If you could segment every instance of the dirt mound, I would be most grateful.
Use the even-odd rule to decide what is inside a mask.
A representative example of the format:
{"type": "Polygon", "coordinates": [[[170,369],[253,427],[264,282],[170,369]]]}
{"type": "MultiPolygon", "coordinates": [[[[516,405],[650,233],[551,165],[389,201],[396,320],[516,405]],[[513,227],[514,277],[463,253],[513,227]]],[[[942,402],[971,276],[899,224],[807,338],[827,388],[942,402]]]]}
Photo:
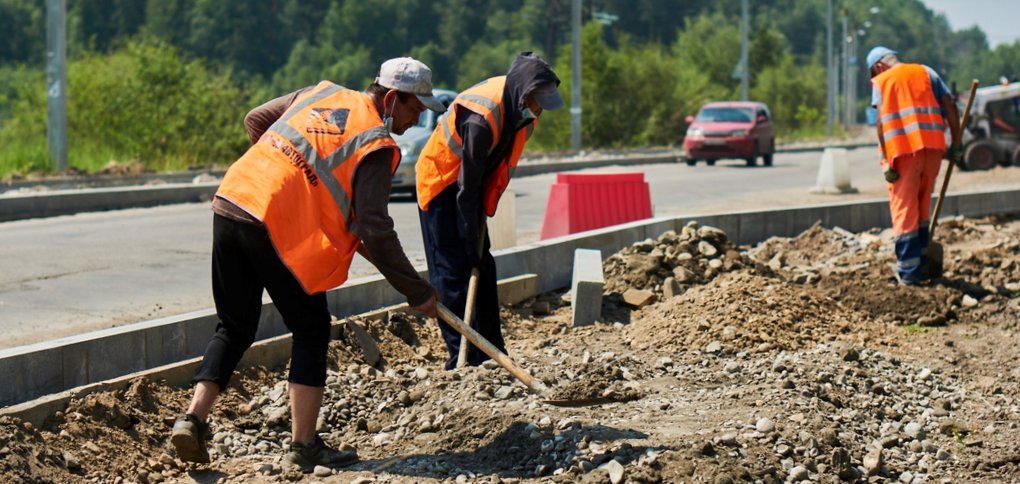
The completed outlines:
{"type": "Polygon", "coordinates": [[[611,397],[616,403],[588,408],[548,407],[494,363],[450,372],[440,369],[447,354],[435,323],[403,312],[345,320],[330,347],[330,366],[319,431],[330,445],[358,449],[360,463],[307,477],[281,462],[290,434],[285,368],[250,368],[240,373],[211,416],[213,464],[199,467],[176,460],[166,442],[173,422],[186,405],[191,391],[140,378],[122,391],[94,393],[73,401],[40,429],[7,417],[0,418],[0,482],[343,482],[780,482],[785,481],[1010,482],[1020,473],[1020,369],[1015,368],[1015,349],[1020,343],[1020,223],[1015,218],[953,219],[938,228],[936,237],[946,245],[946,277],[927,287],[897,286],[888,266],[893,260],[888,235],[874,231],[859,234],[816,226],[793,238],[774,238],[746,251],[732,244],[721,230],[695,225],[626,248],[606,261],[607,293],[603,323],[571,329],[569,305],[559,293],[546,294],[501,312],[511,356],[564,398],[611,397]],[[636,311],[615,303],[614,296],[631,287],[658,292],[660,301],[636,311]]]}

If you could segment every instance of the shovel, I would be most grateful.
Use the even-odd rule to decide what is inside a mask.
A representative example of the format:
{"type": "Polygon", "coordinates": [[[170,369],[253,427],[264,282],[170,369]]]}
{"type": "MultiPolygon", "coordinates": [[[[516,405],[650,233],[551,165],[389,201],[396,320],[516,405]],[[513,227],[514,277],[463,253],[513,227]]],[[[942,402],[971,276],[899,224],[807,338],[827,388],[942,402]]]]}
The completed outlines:
{"type": "MultiPolygon", "coordinates": [[[[466,298],[466,305],[464,315],[464,320],[469,324],[473,319],[480,270],[477,265],[471,271],[466,298]]],[[[467,365],[468,342],[466,337],[462,335],[456,367],[461,369],[467,365]]],[[[487,226],[483,220],[479,238],[477,254],[481,257],[485,239],[487,226]]]]}
{"type": "MultiPolygon", "coordinates": [[[[951,176],[955,165],[954,161],[950,160],[931,219],[929,229],[929,245],[927,249],[927,254],[929,266],[928,273],[930,278],[938,278],[942,276],[944,267],[944,256],[943,247],[938,243],[934,241],[934,234],[938,221],[938,217],[945,197],[949,182],[951,176]]],[[[970,110],[974,99],[976,89],[979,84],[978,80],[974,78],[970,87],[969,94],[964,111],[960,120],[960,126],[959,133],[962,133],[968,123],[970,110]]],[[[959,144],[960,139],[953,139],[953,145],[959,144]]]]}
{"type": "Polygon", "coordinates": [[[470,342],[508,371],[511,375],[522,383],[531,391],[545,398],[544,403],[564,407],[577,407],[610,403],[616,401],[606,397],[602,397],[568,400],[551,399],[551,390],[541,381],[533,377],[524,369],[519,366],[507,355],[498,349],[441,303],[437,303],[437,310],[439,317],[460,333],[470,342]]]}

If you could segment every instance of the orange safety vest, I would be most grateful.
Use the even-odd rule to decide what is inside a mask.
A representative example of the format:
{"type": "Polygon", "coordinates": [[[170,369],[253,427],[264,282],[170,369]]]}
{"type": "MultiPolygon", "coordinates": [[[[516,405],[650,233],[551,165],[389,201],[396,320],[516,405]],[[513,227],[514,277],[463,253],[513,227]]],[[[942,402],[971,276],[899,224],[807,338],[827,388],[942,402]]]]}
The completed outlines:
{"type": "Polygon", "coordinates": [[[929,75],[925,67],[918,64],[900,64],[874,77],[873,81],[881,93],[882,98],[878,114],[885,144],[886,158],[890,162],[898,157],[911,154],[924,149],[945,150],[944,123],[940,106],[935,98],[929,75]]]}
{"type": "Polygon", "coordinates": [[[249,150],[228,169],[216,195],[228,200],[263,222],[279,256],[308,294],[320,293],[342,284],[347,278],[350,265],[359,242],[355,232],[356,217],[352,209],[353,193],[352,184],[356,167],[369,153],[392,146],[391,170],[395,171],[399,163],[400,153],[368,95],[323,80],[316,87],[300,96],[249,150]]]}
{"type": "MultiPolygon", "coordinates": [[[[502,98],[507,76],[497,76],[481,82],[459,94],[439,121],[440,127],[434,131],[420,154],[416,165],[417,179],[417,194],[420,207],[427,211],[431,201],[440,193],[458,180],[463,154],[463,142],[456,128],[457,106],[461,106],[485,118],[493,135],[492,145],[488,149],[489,155],[498,144],[502,130],[504,108],[502,98]]],[[[515,133],[511,151],[492,174],[483,182],[483,200],[485,213],[490,217],[494,215],[500,198],[507,187],[528,139],[537,121],[536,119],[525,128],[515,133]]]]}

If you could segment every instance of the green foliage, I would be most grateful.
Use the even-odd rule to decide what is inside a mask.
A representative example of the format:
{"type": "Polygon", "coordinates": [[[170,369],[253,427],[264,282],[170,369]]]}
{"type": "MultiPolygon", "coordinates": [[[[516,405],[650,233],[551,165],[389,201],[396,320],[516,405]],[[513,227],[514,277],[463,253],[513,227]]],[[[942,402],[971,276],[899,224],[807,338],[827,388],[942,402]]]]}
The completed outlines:
{"type": "MultiPolygon", "coordinates": [[[[733,78],[733,72],[740,58],[740,31],[738,23],[719,14],[697,16],[695,19],[688,19],[683,32],[679,35],[674,51],[680,63],[694,67],[707,75],[712,84],[717,86],[722,90],[737,94],[739,87],[739,81],[733,78]]],[[[733,97],[725,93],[721,98],[733,97]]]]}
{"type": "Polygon", "coordinates": [[[769,105],[773,115],[778,138],[803,137],[815,136],[825,131],[825,113],[819,108],[825,105],[825,70],[817,65],[798,66],[794,64],[792,56],[787,54],[775,65],[767,68],[758,75],[750,91],[751,98],[769,105]]]}
{"type": "Polygon", "coordinates": [[[968,67],[962,71],[967,74],[955,75],[950,79],[956,82],[961,90],[965,90],[969,85],[971,79],[975,78],[981,81],[982,86],[998,85],[1002,76],[1011,82],[1020,81],[1020,41],[1010,44],[1001,44],[994,49],[979,55],[968,57],[964,63],[968,67]]]}
{"type": "MultiPolygon", "coordinates": [[[[552,62],[563,81],[561,91],[570,98],[571,2],[544,0],[279,0],[261,3],[238,0],[67,0],[68,58],[71,65],[69,100],[72,163],[91,170],[110,159],[138,159],[157,167],[230,161],[243,146],[241,115],[254,105],[326,78],[358,90],[371,83],[382,60],[410,54],[431,66],[435,87],[463,89],[486,77],[505,73],[517,51],[533,50],[552,62]]],[[[585,148],[678,144],[686,128],[685,118],[707,101],[736,99],[741,83],[732,77],[739,58],[741,0],[592,0],[584,2],[583,137],[585,148]],[[610,25],[598,25],[591,19],[614,17],[610,25]]],[[[757,0],[750,3],[750,97],[771,105],[780,139],[823,136],[825,116],[825,28],[828,2],[821,0],[757,0]]],[[[975,26],[953,32],[944,16],[931,12],[921,0],[874,0],[870,2],[836,2],[833,21],[835,54],[841,54],[844,15],[851,30],[871,24],[850,54],[862,58],[872,46],[882,44],[898,50],[903,61],[925,63],[962,88],[976,76],[985,86],[1020,76],[1020,43],[989,48],[987,36],[975,26]],[[880,7],[880,15],[870,15],[870,6],[880,7]]],[[[0,170],[43,168],[46,155],[44,114],[45,3],[38,0],[0,0],[0,143],[0,170]]],[[[545,113],[529,149],[567,149],[570,138],[570,109],[545,113]]],[[[870,88],[865,69],[856,69],[859,100],[865,104],[870,88]]]]}
{"type": "MultiPolygon", "coordinates": [[[[183,61],[176,49],[157,41],[134,41],[108,54],[90,53],[68,65],[68,131],[69,165],[82,170],[94,171],[112,160],[124,162],[136,160],[155,170],[184,169],[193,165],[225,164],[233,161],[247,145],[241,121],[249,103],[243,92],[231,82],[229,73],[214,73],[198,61],[183,61]]],[[[10,117],[0,128],[0,170],[21,172],[46,169],[46,100],[42,76],[38,75],[20,87],[18,100],[12,105],[10,117]]]]}
{"type": "MultiPolygon", "coordinates": [[[[740,82],[731,76],[739,58],[739,45],[732,40],[740,35],[736,26],[720,27],[725,20],[720,14],[698,16],[690,21],[671,48],[667,50],[654,43],[637,43],[626,36],[619,36],[617,48],[611,48],[606,41],[603,27],[596,23],[586,24],[583,34],[582,138],[584,146],[599,148],[680,144],[686,129],[685,116],[694,115],[705,102],[737,98],[740,82]]],[[[771,106],[780,137],[813,136],[824,130],[825,115],[815,106],[823,106],[825,93],[824,70],[815,65],[798,66],[786,51],[785,40],[778,31],[760,27],[751,37],[750,50],[758,60],[751,63],[752,78],[751,99],[766,102],[771,106]]],[[[532,145],[539,149],[565,149],[569,146],[570,120],[568,109],[544,114],[532,145]]],[[[556,68],[564,82],[560,89],[569,100],[570,90],[570,67],[566,53],[561,53],[556,68]]]]}
{"type": "Polygon", "coordinates": [[[45,37],[37,34],[45,30],[44,21],[44,12],[39,6],[40,2],[31,0],[0,0],[0,32],[4,32],[0,39],[0,64],[5,61],[14,62],[42,61],[45,47],[45,37]]]}

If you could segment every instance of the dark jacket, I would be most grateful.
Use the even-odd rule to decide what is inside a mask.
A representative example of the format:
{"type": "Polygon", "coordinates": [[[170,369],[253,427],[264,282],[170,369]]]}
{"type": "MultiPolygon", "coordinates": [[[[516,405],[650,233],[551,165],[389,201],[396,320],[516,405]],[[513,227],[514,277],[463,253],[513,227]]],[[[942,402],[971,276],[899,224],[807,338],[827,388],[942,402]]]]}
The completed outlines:
{"type": "Polygon", "coordinates": [[[493,133],[483,117],[464,108],[458,107],[456,128],[463,141],[463,156],[457,187],[458,220],[462,238],[468,246],[468,253],[477,255],[477,243],[484,216],[482,194],[485,179],[492,175],[495,169],[510,153],[515,132],[526,127],[534,121],[524,119],[523,114],[526,100],[533,90],[542,84],[553,82],[558,86],[560,81],[548,63],[531,52],[522,52],[515,59],[508,72],[503,94],[503,122],[498,144],[493,148],[493,133]]]}

